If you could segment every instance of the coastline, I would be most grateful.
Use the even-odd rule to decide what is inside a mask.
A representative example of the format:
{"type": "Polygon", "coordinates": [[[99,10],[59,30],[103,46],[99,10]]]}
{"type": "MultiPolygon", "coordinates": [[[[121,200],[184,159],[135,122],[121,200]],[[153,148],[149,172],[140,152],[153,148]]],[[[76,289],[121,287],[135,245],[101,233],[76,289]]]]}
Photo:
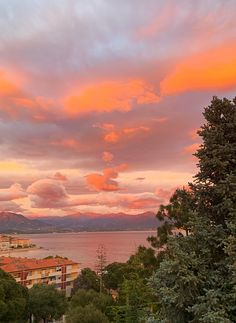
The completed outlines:
{"type": "Polygon", "coordinates": [[[19,248],[4,250],[0,250],[0,256],[3,255],[9,254],[17,252],[22,252],[34,250],[38,250],[44,249],[46,248],[40,247],[35,246],[37,247],[25,248],[19,248]]]}

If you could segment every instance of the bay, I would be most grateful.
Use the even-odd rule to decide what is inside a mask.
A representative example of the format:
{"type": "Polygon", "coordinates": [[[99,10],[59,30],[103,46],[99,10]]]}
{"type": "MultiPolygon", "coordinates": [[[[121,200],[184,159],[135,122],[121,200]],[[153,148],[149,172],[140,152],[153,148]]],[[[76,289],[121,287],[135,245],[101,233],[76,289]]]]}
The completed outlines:
{"type": "Polygon", "coordinates": [[[116,231],[114,232],[90,232],[68,233],[26,234],[20,236],[29,238],[33,244],[35,244],[38,248],[30,250],[14,251],[10,251],[9,255],[13,257],[43,258],[51,255],[56,256],[57,255],[68,258],[79,263],[81,268],[89,267],[93,269],[95,268],[97,257],[96,252],[99,246],[100,245],[104,245],[106,251],[107,263],[110,263],[115,261],[120,262],[125,262],[129,259],[130,255],[134,254],[139,245],[150,246],[146,238],[157,233],[154,231],[116,231]]]}

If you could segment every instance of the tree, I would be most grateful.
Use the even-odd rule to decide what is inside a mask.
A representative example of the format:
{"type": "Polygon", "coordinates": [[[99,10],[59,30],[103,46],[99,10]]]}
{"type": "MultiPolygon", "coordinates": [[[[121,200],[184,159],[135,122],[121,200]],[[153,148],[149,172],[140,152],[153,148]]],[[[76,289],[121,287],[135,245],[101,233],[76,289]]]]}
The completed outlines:
{"type": "Polygon", "coordinates": [[[97,253],[97,261],[96,265],[97,273],[99,277],[100,287],[100,293],[102,292],[103,286],[103,276],[105,267],[107,263],[106,256],[106,250],[104,245],[102,244],[98,246],[97,253]]]}
{"type": "Polygon", "coordinates": [[[116,305],[112,307],[112,312],[113,320],[118,323],[123,322],[129,323],[133,323],[142,322],[143,319],[146,313],[149,309],[154,301],[154,299],[151,288],[147,284],[145,280],[139,277],[137,273],[130,276],[129,279],[125,279],[122,284],[120,288],[116,305]]]}
{"type": "Polygon", "coordinates": [[[166,243],[169,236],[175,234],[175,229],[179,230],[180,234],[182,230],[186,236],[191,232],[191,226],[190,219],[193,212],[195,208],[194,199],[192,191],[188,188],[183,188],[176,190],[170,199],[170,203],[167,205],[161,205],[157,213],[157,217],[160,222],[160,225],[157,229],[157,236],[155,237],[153,236],[148,238],[148,241],[151,242],[152,246],[158,248],[163,247],[166,243]]]}
{"type": "Polygon", "coordinates": [[[18,323],[26,321],[27,314],[28,300],[28,290],[17,283],[16,282],[13,277],[1,270],[0,271],[0,322],[5,323],[9,322],[13,323],[17,322],[18,323]]]}
{"type": "Polygon", "coordinates": [[[147,248],[144,246],[139,246],[137,252],[129,258],[128,262],[127,263],[128,265],[133,267],[140,277],[146,278],[152,275],[155,269],[157,269],[158,265],[158,259],[156,256],[155,250],[152,248],[147,248]]]}
{"type": "Polygon", "coordinates": [[[78,306],[80,306],[84,307],[87,305],[91,304],[95,306],[95,307],[103,312],[105,312],[107,307],[112,305],[113,301],[112,297],[111,296],[107,294],[99,293],[93,290],[85,290],[81,289],[76,292],[71,299],[70,304],[70,308],[74,308],[78,306]]]}
{"type": "Polygon", "coordinates": [[[45,323],[49,320],[55,319],[59,319],[65,312],[67,307],[67,302],[64,294],[62,291],[58,291],[54,285],[49,285],[35,284],[29,291],[29,303],[30,313],[33,314],[34,318],[38,321],[42,319],[45,323]]]}
{"type": "Polygon", "coordinates": [[[129,272],[129,268],[127,264],[125,263],[114,262],[106,266],[104,272],[103,277],[104,287],[110,290],[117,290],[124,280],[125,278],[126,273],[129,272]]]}
{"type": "Polygon", "coordinates": [[[89,268],[83,268],[81,272],[77,279],[76,278],[74,292],[78,290],[79,289],[83,289],[87,290],[92,289],[96,291],[99,291],[100,287],[99,277],[98,276],[94,271],[89,268]]]}
{"type": "MultiPolygon", "coordinates": [[[[236,98],[232,101],[225,99],[221,100],[214,97],[210,106],[205,109],[204,114],[206,121],[198,133],[204,141],[196,154],[199,160],[198,165],[199,169],[194,182],[190,184],[191,191],[194,208],[190,207],[189,216],[185,219],[180,215],[186,225],[191,228],[189,235],[175,236],[166,235],[166,247],[163,260],[155,275],[151,279],[150,283],[154,290],[159,304],[159,310],[157,314],[157,321],[170,321],[178,323],[193,322],[201,322],[224,323],[236,321],[236,309],[235,304],[236,296],[236,211],[236,98]]],[[[181,209],[186,204],[180,202],[181,209]]]]}
{"type": "Polygon", "coordinates": [[[84,307],[80,306],[70,309],[66,317],[66,322],[71,323],[109,323],[109,321],[105,314],[104,314],[98,309],[92,305],[87,305],[84,307]]]}
{"type": "Polygon", "coordinates": [[[81,289],[76,292],[71,299],[69,309],[67,315],[69,322],[79,322],[79,319],[84,316],[83,320],[80,322],[109,322],[108,321],[109,312],[108,314],[108,308],[113,305],[113,300],[111,296],[107,294],[100,293],[93,290],[87,290],[81,289]],[[93,313],[89,313],[89,309],[92,310],[97,310],[93,313]],[[98,316],[96,321],[96,317],[95,312],[98,316]]]}

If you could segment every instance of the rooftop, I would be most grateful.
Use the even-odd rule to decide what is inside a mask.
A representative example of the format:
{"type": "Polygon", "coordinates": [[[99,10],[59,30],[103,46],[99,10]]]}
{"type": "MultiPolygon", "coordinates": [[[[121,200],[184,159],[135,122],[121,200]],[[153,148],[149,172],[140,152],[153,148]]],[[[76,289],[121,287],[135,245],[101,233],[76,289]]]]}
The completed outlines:
{"type": "Polygon", "coordinates": [[[77,265],[78,263],[68,259],[60,258],[38,259],[32,258],[8,257],[0,256],[0,269],[4,270],[6,272],[10,273],[23,271],[27,271],[39,269],[43,269],[60,266],[65,265],[77,265]]]}

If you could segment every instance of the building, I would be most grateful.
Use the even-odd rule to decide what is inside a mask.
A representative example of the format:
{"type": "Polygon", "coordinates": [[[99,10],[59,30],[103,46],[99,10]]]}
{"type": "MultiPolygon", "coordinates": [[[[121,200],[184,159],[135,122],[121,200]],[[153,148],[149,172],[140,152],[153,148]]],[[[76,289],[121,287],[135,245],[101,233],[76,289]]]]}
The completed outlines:
{"type": "Polygon", "coordinates": [[[29,248],[31,245],[31,243],[29,239],[23,238],[14,237],[10,237],[10,247],[13,248],[29,248]]]}
{"type": "Polygon", "coordinates": [[[0,235],[0,250],[7,250],[11,248],[13,249],[16,248],[28,248],[32,246],[31,242],[30,240],[25,238],[15,237],[4,235],[0,235]]]}
{"type": "Polygon", "coordinates": [[[0,256],[0,268],[6,272],[12,275],[18,283],[29,288],[36,284],[49,284],[47,285],[55,284],[58,290],[65,291],[67,297],[69,297],[74,286],[74,282],[77,277],[79,272],[79,268],[78,263],[72,261],[68,259],[60,258],[59,257],[46,259],[32,259],[26,258],[6,257],[0,256]]]}
{"type": "Polygon", "coordinates": [[[0,250],[8,250],[10,247],[10,240],[8,236],[6,236],[2,235],[1,237],[0,235],[0,250]]]}

